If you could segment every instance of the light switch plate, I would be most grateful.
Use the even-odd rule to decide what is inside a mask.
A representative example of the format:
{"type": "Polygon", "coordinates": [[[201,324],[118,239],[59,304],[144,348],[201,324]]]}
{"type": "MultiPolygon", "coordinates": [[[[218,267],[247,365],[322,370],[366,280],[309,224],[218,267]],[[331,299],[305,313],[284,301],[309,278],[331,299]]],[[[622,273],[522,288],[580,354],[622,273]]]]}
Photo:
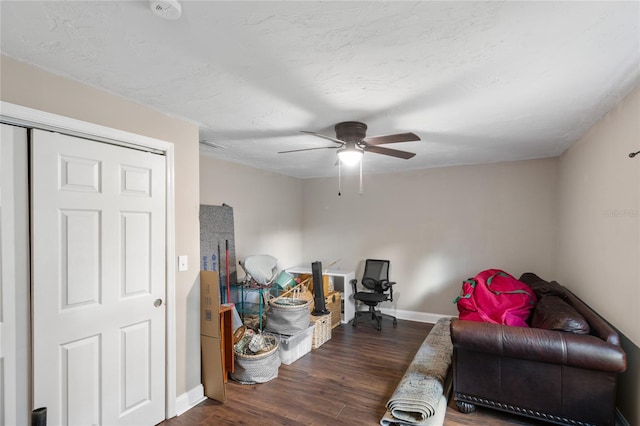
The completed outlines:
{"type": "Polygon", "coordinates": [[[186,255],[181,255],[183,256],[178,256],[178,271],[180,272],[189,270],[188,269],[188,256],[186,255]]]}

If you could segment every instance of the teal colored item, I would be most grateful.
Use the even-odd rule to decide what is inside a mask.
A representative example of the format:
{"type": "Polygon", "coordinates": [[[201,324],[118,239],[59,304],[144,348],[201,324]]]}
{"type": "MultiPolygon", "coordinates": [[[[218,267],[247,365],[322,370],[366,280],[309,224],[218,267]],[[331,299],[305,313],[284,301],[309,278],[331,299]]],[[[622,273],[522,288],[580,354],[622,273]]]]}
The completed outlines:
{"type": "Polygon", "coordinates": [[[283,289],[287,287],[288,285],[292,285],[296,283],[293,276],[287,272],[285,271],[281,271],[277,277],[275,281],[275,282],[279,287],[283,289]]]}

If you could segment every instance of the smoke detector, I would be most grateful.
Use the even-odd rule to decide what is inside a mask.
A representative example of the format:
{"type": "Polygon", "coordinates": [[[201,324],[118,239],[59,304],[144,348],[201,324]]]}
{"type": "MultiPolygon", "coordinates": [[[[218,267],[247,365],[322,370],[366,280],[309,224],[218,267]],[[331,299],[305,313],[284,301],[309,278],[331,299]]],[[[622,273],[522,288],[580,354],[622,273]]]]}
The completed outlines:
{"type": "Polygon", "coordinates": [[[178,0],[150,0],[150,7],[153,12],[158,16],[162,18],[170,20],[174,20],[178,19],[181,15],[181,5],[178,0]]]}

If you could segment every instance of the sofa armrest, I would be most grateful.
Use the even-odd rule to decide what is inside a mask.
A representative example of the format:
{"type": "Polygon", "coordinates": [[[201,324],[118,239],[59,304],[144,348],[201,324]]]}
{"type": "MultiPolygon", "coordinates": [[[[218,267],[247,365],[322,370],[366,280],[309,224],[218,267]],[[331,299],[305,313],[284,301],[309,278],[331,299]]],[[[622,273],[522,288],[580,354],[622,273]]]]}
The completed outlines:
{"type": "Polygon", "coordinates": [[[451,324],[451,337],[454,348],[486,353],[507,357],[525,359],[534,361],[565,365],[602,371],[617,372],[623,372],[626,368],[626,356],[624,352],[619,346],[611,344],[597,337],[589,335],[579,335],[553,330],[509,326],[489,323],[452,319],[451,324]]]}

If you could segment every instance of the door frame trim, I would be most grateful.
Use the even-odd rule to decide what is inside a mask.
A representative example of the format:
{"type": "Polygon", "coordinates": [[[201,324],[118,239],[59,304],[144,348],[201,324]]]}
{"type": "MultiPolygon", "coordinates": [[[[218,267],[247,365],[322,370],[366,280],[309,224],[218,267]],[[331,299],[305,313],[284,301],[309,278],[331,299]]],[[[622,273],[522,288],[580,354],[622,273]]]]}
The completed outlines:
{"type": "Polygon", "coordinates": [[[166,160],[166,260],[166,326],[165,415],[166,419],[176,416],[176,332],[175,309],[175,283],[176,279],[175,256],[175,196],[174,147],[173,143],[100,125],[2,101],[0,101],[0,122],[26,127],[38,128],[68,134],[126,147],[164,153],[166,160]]]}
{"type": "Polygon", "coordinates": [[[29,386],[31,374],[31,360],[22,354],[29,354],[31,343],[29,296],[29,287],[23,284],[30,282],[30,274],[28,214],[28,179],[26,166],[28,159],[26,129],[1,123],[10,128],[11,136],[6,140],[0,141],[0,186],[2,190],[2,212],[0,212],[0,238],[2,271],[0,280],[1,284],[3,323],[0,324],[1,354],[5,358],[4,373],[4,400],[0,402],[0,407],[4,401],[4,414],[0,411],[0,423],[11,424],[29,424],[32,403],[29,386]]]}

